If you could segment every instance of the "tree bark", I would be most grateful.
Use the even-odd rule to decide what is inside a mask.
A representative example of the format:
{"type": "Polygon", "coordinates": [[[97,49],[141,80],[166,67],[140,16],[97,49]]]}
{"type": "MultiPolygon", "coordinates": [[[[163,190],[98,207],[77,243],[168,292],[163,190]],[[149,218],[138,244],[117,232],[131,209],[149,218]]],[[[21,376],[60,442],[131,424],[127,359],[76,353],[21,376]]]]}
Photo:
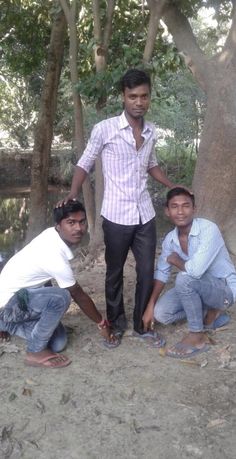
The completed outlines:
{"type": "Polygon", "coordinates": [[[149,62],[152,56],[155,44],[157,34],[160,20],[164,11],[164,8],[166,4],[167,0],[159,0],[161,1],[153,0],[147,0],[148,6],[150,11],[148,27],[147,35],[144,52],[143,55],[143,62],[145,63],[149,62]]]}
{"type": "Polygon", "coordinates": [[[187,19],[179,10],[176,5],[170,3],[164,12],[163,18],[176,43],[178,49],[185,59],[186,63],[199,84],[207,94],[207,107],[193,182],[193,188],[196,196],[198,215],[209,218],[217,223],[222,229],[231,252],[236,256],[236,238],[235,234],[236,222],[235,202],[236,196],[236,155],[235,151],[236,139],[236,46],[235,42],[236,30],[236,13],[235,2],[233,2],[232,17],[232,24],[224,47],[221,52],[213,57],[207,58],[199,47],[187,19]]]}
{"type": "MultiPolygon", "coordinates": [[[[102,29],[100,15],[101,15],[100,8],[100,0],[93,0],[92,4],[93,6],[94,32],[95,45],[94,54],[94,58],[96,70],[97,73],[105,71],[107,64],[107,55],[112,29],[112,22],[115,4],[115,0],[108,0],[107,3],[106,19],[104,28],[102,29]]],[[[97,250],[103,243],[102,221],[100,215],[103,197],[104,187],[101,159],[97,158],[95,166],[95,185],[96,189],[95,198],[96,214],[95,225],[95,229],[93,237],[90,241],[90,252],[95,254],[97,250]]],[[[99,113],[106,103],[106,95],[100,97],[96,105],[97,112],[99,113]]]]}
{"type": "MultiPolygon", "coordinates": [[[[80,157],[85,147],[83,114],[81,98],[76,87],[79,81],[77,65],[78,57],[77,34],[76,24],[77,16],[78,4],[77,0],[72,1],[71,8],[68,0],[60,0],[61,5],[65,14],[68,26],[69,34],[69,60],[71,79],[74,110],[75,136],[75,146],[78,153],[78,157],[80,157]]],[[[82,187],[89,229],[90,237],[91,239],[93,237],[95,226],[95,207],[94,196],[89,178],[87,178],[82,187]]]]}
{"type": "Polygon", "coordinates": [[[32,161],[31,180],[30,210],[29,225],[26,239],[28,242],[45,228],[47,220],[48,188],[48,183],[49,161],[51,149],[51,145],[53,136],[53,124],[55,116],[57,99],[57,91],[60,78],[64,48],[64,44],[66,25],[66,21],[63,12],[59,12],[55,18],[52,27],[49,49],[47,67],[41,98],[39,115],[35,130],[34,144],[32,161]]]}

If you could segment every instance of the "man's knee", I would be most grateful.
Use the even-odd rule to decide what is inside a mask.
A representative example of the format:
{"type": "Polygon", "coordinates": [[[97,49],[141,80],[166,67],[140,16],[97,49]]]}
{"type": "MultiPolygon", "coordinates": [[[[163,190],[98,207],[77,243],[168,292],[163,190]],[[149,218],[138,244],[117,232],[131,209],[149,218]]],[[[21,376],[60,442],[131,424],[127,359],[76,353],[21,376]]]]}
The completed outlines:
{"type": "Polygon", "coordinates": [[[166,325],[172,322],[174,320],[171,320],[171,316],[170,314],[166,312],[165,307],[162,307],[162,305],[157,303],[154,309],[154,317],[156,321],[162,324],[166,325]]]}
{"type": "Polygon", "coordinates": [[[68,339],[67,338],[66,334],[62,336],[58,336],[54,338],[50,343],[49,341],[49,348],[54,352],[59,352],[63,351],[66,347],[68,339]]]}
{"type": "Polygon", "coordinates": [[[54,301],[55,306],[56,306],[61,309],[65,312],[69,307],[71,302],[71,297],[70,293],[67,289],[57,288],[54,290],[52,290],[52,297],[54,301]]]}
{"type": "Polygon", "coordinates": [[[181,293],[185,290],[183,289],[189,288],[190,285],[193,281],[194,280],[193,277],[188,275],[188,274],[181,272],[177,274],[175,284],[176,291],[181,293]]]}

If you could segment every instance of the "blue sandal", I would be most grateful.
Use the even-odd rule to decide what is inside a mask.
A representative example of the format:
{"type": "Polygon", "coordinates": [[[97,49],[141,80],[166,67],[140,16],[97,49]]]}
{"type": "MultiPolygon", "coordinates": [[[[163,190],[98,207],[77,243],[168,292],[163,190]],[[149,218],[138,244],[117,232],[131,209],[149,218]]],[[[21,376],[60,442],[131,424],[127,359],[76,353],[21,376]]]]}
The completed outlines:
{"type": "Polygon", "coordinates": [[[222,313],[224,314],[220,314],[210,325],[205,325],[204,328],[206,330],[215,330],[222,327],[226,326],[230,321],[231,319],[229,315],[225,313],[222,313]]]}

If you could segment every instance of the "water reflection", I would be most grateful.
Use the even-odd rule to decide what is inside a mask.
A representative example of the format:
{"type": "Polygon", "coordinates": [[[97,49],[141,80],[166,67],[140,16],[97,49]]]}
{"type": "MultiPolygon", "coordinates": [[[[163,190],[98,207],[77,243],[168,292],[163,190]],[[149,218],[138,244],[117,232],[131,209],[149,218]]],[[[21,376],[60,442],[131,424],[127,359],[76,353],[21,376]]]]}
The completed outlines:
{"type": "MultiPolygon", "coordinates": [[[[8,259],[16,253],[20,249],[23,247],[28,225],[30,198],[30,188],[13,188],[10,190],[0,190],[0,270],[8,259]]],[[[48,195],[48,213],[46,226],[51,226],[53,223],[52,210],[56,202],[65,196],[67,192],[64,188],[50,187],[48,195]]]]}

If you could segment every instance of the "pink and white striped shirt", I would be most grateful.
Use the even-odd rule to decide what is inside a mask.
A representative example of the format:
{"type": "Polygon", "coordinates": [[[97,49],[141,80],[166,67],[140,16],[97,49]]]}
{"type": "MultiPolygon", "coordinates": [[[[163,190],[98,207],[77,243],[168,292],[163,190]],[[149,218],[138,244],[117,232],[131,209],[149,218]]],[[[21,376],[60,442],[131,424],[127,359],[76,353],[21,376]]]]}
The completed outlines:
{"type": "Polygon", "coordinates": [[[142,134],[144,141],[140,149],[137,151],[132,129],[127,120],[124,112],[119,116],[113,117],[102,121],[94,126],[86,148],[77,165],[84,169],[87,173],[91,170],[96,158],[101,154],[104,180],[104,193],[101,214],[102,216],[112,222],[125,225],[132,225],[139,224],[140,220],[143,224],[149,221],[155,216],[155,212],[152,203],[147,187],[148,170],[152,168],[158,164],[156,158],[155,153],[156,133],[154,125],[148,122],[144,122],[142,134]]]}

